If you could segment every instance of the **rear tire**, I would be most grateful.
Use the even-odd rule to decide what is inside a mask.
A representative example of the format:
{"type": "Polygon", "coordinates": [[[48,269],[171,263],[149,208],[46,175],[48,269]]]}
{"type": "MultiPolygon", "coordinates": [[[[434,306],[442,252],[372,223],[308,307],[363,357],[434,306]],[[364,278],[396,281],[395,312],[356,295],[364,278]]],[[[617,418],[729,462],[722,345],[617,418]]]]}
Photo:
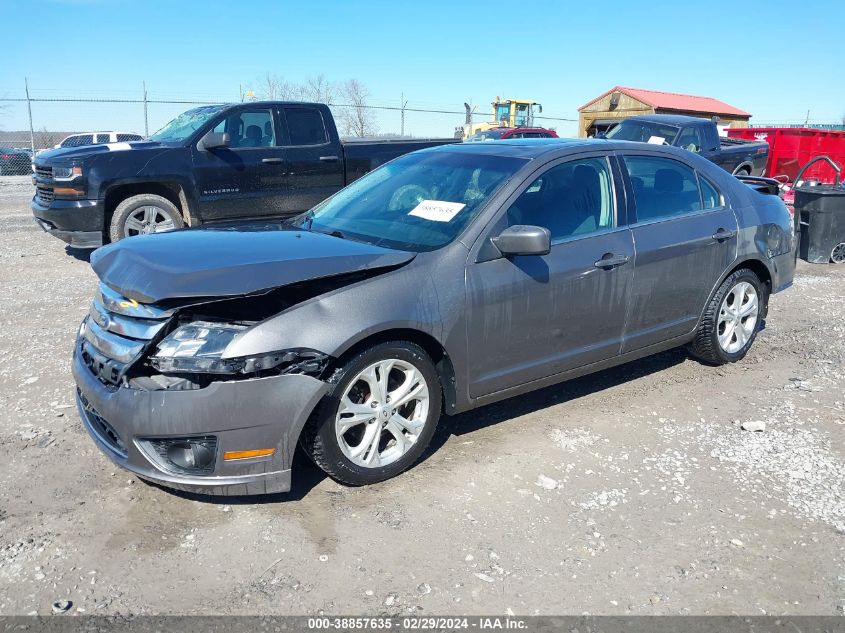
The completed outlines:
{"type": "Polygon", "coordinates": [[[831,252],[831,262],[835,264],[845,264],[845,242],[841,242],[834,247],[831,252]]]}
{"type": "Polygon", "coordinates": [[[701,318],[693,341],[689,346],[690,354],[707,364],[718,365],[736,362],[744,358],[754,341],[767,312],[768,290],[753,271],[742,267],[725,279],[707,305],[701,318]]]}
{"type": "Polygon", "coordinates": [[[109,237],[111,242],[115,242],[126,237],[142,234],[161,232],[182,228],[184,224],[180,211],[173,203],[161,196],[153,194],[139,194],[125,199],[116,207],[112,216],[109,228],[109,237]]]}
{"type": "Polygon", "coordinates": [[[303,432],[301,444],[315,463],[334,480],[347,485],[358,486],[380,482],[400,474],[415,464],[430,442],[441,414],[442,390],[434,365],[425,351],[416,344],[402,341],[391,341],[363,350],[342,364],[329,379],[330,389],[312,415],[303,432]]]}

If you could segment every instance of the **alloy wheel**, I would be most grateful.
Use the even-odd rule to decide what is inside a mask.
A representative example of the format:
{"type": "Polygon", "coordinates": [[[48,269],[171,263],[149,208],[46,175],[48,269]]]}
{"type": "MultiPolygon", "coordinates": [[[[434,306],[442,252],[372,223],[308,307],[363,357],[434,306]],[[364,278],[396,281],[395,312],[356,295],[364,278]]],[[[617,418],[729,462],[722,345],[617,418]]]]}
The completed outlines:
{"type": "Polygon", "coordinates": [[[144,205],[132,211],[124,223],[124,237],[168,231],[175,228],[174,222],[165,210],[153,205],[144,205]]]}
{"type": "Polygon", "coordinates": [[[375,468],[385,466],[396,461],[409,451],[419,438],[429,416],[430,397],[428,385],[421,371],[409,362],[396,359],[385,359],[370,365],[357,374],[349,384],[340,400],[335,421],[335,433],[343,454],[356,465],[367,468],[375,468]]]}
{"type": "Polygon", "coordinates": [[[835,246],[832,250],[831,255],[831,260],[833,263],[840,264],[845,263],[845,242],[841,242],[835,246]]]}
{"type": "Polygon", "coordinates": [[[720,308],[717,325],[717,334],[720,347],[727,353],[733,354],[742,350],[754,333],[757,325],[759,314],[759,296],[753,285],[747,282],[739,282],[726,295],[720,308]]]}

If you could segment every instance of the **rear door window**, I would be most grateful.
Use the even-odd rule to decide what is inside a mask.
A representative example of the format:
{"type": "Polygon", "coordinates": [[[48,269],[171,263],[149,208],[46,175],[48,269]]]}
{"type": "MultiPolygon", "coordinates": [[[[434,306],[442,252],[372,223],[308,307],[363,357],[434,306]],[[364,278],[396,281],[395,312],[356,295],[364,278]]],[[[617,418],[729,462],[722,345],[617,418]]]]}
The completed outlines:
{"type": "Polygon", "coordinates": [[[637,221],[640,222],[676,216],[701,210],[702,206],[696,173],[688,166],[678,161],[666,158],[650,156],[624,156],[624,163],[629,174],[637,208],[637,221]]]}
{"type": "Polygon", "coordinates": [[[704,209],[710,209],[722,207],[723,203],[722,197],[716,186],[699,174],[699,181],[701,186],[703,203],[704,209]]]}
{"type": "Polygon", "coordinates": [[[110,143],[110,134],[105,133],[107,134],[97,134],[96,137],[96,144],[105,144],[110,143]]]}
{"type": "Polygon", "coordinates": [[[312,108],[285,107],[284,109],[290,140],[290,145],[316,145],[328,143],[328,136],[321,112],[312,108]]]}

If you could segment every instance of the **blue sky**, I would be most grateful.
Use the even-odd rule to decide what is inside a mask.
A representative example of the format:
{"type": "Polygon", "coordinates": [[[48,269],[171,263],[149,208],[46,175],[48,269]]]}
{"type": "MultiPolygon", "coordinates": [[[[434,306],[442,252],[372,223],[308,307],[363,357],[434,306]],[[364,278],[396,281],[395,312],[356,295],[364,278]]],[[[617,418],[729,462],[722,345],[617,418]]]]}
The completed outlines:
{"type": "MultiPolygon", "coordinates": [[[[397,106],[403,93],[410,107],[458,110],[469,100],[485,111],[495,96],[535,99],[543,104],[545,115],[576,119],[576,108],[614,85],[621,85],[712,96],[753,113],[755,122],[803,121],[809,108],[811,122],[836,122],[845,115],[844,1],[791,2],[747,0],[743,2],[575,2],[547,0],[423,1],[284,1],[196,2],[192,0],[0,0],[4,34],[15,34],[13,46],[5,46],[0,67],[0,98],[21,97],[26,76],[35,97],[139,98],[144,80],[151,99],[237,100],[240,86],[248,86],[268,70],[296,83],[321,73],[334,82],[356,77],[370,90],[372,104],[397,106]]],[[[142,106],[131,104],[38,104],[33,105],[34,126],[65,130],[117,128],[143,132],[142,106]]],[[[450,135],[462,116],[407,114],[406,128],[416,135],[450,135]]],[[[0,117],[0,129],[27,129],[26,105],[10,103],[0,117]]],[[[150,106],[150,132],[188,106],[150,106]]],[[[399,113],[384,113],[379,118],[380,132],[399,131],[399,113]]],[[[566,135],[576,131],[573,122],[546,122],[566,135]]]]}

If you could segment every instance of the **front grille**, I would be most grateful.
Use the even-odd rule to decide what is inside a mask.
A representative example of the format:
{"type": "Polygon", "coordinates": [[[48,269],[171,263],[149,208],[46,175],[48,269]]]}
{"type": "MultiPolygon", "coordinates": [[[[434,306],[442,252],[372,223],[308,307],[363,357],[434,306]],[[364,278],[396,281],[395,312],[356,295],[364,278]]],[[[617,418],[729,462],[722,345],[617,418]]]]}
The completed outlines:
{"type": "Polygon", "coordinates": [[[54,197],[54,193],[53,189],[48,187],[39,186],[36,187],[36,196],[41,203],[49,205],[53,201],[54,197]]]}
{"type": "Polygon", "coordinates": [[[93,301],[78,344],[81,359],[95,377],[111,388],[117,387],[130,367],[140,358],[144,350],[166,324],[173,312],[130,301],[101,283],[99,295],[93,301]]]}
{"type": "Polygon", "coordinates": [[[46,166],[42,166],[36,165],[34,168],[35,175],[39,177],[50,179],[52,178],[52,167],[46,166]]]}
{"type": "Polygon", "coordinates": [[[100,439],[123,457],[127,456],[126,447],[116,430],[96,411],[87,399],[81,392],[77,391],[78,396],[83,406],[85,414],[90,426],[100,439]]]}

